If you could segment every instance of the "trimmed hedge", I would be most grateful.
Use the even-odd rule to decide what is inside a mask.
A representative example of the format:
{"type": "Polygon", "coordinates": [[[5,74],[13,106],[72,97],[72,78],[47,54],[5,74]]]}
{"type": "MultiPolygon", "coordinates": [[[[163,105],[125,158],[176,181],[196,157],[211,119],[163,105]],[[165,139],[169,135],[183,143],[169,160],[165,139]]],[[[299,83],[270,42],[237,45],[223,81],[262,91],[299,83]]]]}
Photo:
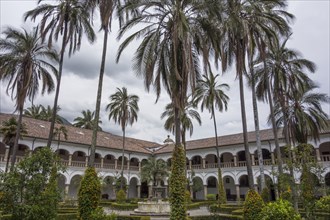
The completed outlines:
{"type": "Polygon", "coordinates": [[[110,208],[111,208],[115,210],[128,211],[133,210],[139,207],[138,206],[137,204],[121,203],[111,203],[110,208]]]}
{"type": "Polygon", "coordinates": [[[221,215],[202,216],[190,216],[189,218],[192,220],[242,220],[243,218],[242,216],[236,215],[225,214],[221,214],[221,215]]]}
{"type": "Polygon", "coordinates": [[[56,220],[74,220],[78,219],[78,214],[76,213],[60,213],[62,214],[58,214],[56,220]]]}
{"type": "Polygon", "coordinates": [[[117,216],[117,220],[150,220],[150,217],[148,216],[117,216]]]}
{"type": "Polygon", "coordinates": [[[209,211],[212,213],[217,213],[232,214],[232,212],[238,209],[239,207],[232,205],[231,206],[221,205],[220,206],[216,204],[213,204],[209,206],[209,211]]]}

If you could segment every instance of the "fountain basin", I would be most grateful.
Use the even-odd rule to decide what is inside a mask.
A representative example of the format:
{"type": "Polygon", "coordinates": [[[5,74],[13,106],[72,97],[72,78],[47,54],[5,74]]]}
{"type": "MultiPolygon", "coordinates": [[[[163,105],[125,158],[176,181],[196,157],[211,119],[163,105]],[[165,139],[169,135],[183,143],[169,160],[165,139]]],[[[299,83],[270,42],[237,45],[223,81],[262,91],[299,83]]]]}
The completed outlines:
{"type": "Polygon", "coordinates": [[[133,211],[136,213],[146,214],[155,215],[164,215],[162,214],[166,215],[170,213],[170,206],[169,202],[163,201],[149,201],[145,202],[138,202],[138,208],[133,211]]]}

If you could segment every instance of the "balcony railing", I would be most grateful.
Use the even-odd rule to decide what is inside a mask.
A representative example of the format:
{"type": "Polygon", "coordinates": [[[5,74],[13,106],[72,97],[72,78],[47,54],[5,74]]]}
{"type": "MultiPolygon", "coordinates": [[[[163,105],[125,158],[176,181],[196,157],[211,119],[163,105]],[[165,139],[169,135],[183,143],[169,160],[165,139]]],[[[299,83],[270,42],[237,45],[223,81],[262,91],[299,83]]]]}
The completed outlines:
{"type": "Polygon", "coordinates": [[[321,157],[321,161],[328,162],[330,162],[330,154],[328,155],[323,155],[319,156],[321,157]]]}

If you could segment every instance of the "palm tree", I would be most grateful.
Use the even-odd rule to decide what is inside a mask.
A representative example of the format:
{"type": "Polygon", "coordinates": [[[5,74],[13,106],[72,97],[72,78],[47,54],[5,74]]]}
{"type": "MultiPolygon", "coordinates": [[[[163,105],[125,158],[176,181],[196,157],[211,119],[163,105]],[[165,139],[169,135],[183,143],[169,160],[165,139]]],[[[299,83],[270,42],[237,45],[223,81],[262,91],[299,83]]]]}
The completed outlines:
{"type": "MultiPolygon", "coordinates": [[[[4,134],[3,135],[3,143],[9,146],[9,150],[6,160],[5,174],[8,170],[8,166],[11,152],[15,142],[15,139],[17,131],[18,123],[15,117],[12,117],[5,121],[4,120],[1,127],[0,128],[0,133],[4,134]]],[[[23,135],[25,135],[27,134],[26,125],[23,123],[20,127],[19,138],[21,139],[23,135]]]]}
{"type": "Polygon", "coordinates": [[[222,60],[222,64],[223,70],[226,70],[227,66],[235,62],[237,77],[239,81],[241,108],[242,123],[244,143],[246,157],[249,186],[253,190],[254,185],[251,160],[248,142],[246,117],[243,84],[243,76],[246,72],[246,54],[249,47],[253,44],[258,45],[258,50],[264,54],[263,47],[259,45],[260,43],[260,38],[269,35],[274,35],[273,33],[278,32],[282,34],[286,33],[289,28],[286,20],[292,18],[292,15],[283,10],[286,6],[286,2],[282,0],[264,1],[240,0],[223,0],[223,7],[224,19],[220,22],[219,27],[223,33],[220,38],[223,49],[222,60]]]}
{"type": "Polygon", "coordinates": [[[218,1],[163,0],[159,1],[140,0],[142,1],[133,1],[123,7],[123,10],[134,10],[138,11],[137,15],[127,21],[120,30],[118,38],[122,38],[124,34],[132,28],[142,24],[145,24],[122,42],[117,55],[117,62],[123,50],[135,39],[143,38],[133,58],[133,64],[134,70],[138,76],[143,78],[147,91],[153,86],[158,99],[160,95],[162,86],[167,91],[174,106],[175,136],[175,148],[173,154],[178,156],[173,158],[173,165],[170,179],[171,203],[171,219],[181,219],[185,218],[186,214],[184,203],[185,180],[184,171],[185,161],[181,160],[183,153],[181,142],[181,131],[180,112],[184,108],[187,97],[188,89],[194,92],[196,80],[200,77],[200,65],[199,54],[203,59],[204,70],[209,64],[209,57],[212,51],[218,58],[219,54],[219,45],[218,36],[220,36],[220,32],[214,18],[218,18],[221,14],[220,5],[218,1]]]}
{"type": "MultiPolygon", "coordinates": [[[[3,32],[4,38],[0,40],[0,51],[2,52],[0,55],[0,80],[8,80],[7,95],[11,89],[11,98],[16,100],[16,106],[15,111],[19,112],[17,131],[21,130],[22,118],[24,106],[27,97],[31,100],[33,100],[39,91],[39,86],[41,82],[41,94],[43,95],[45,92],[50,93],[54,88],[54,83],[51,75],[57,75],[57,71],[53,64],[47,61],[56,62],[58,61],[57,53],[53,50],[49,49],[46,45],[41,42],[41,39],[38,35],[38,28],[35,28],[30,34],[26,29],[21,30],[23,31],[9,27],[3,32]]],[[[11,164],[11,168],[13,168],[15,163],[18,146],[19,132],[16,132],[15,142],[13,148],[13,155],[11,164]]]]}
{"type": "Polygon", "coordinates": [[[166,162],[160,159],[158,160],[155,159],[155,157],[150,157],[143,165],[141,169],[141,181],[143,182],[147,182],[148,184],[152,182],[154,186],[159,185],[161,181],[165,179],[168,176],[169,172],[168,173],[166,162]]]}
{"type": "MultiPolygon", "coordinates": [[[[85,111],[84,109],[81,113],[82,113],[82,117],[76,117],[74,120],[75,124],[74,122],[73,126],[81,128],[88,129],[92,130],[96,124],[95,112],[91,112],[90,110],[85,111]]],[[[98,130],[98,131],[102,131],[102,129],[98,124],[103,122],[100,119],[97,124],[98,130]]]]}
{"type": "MultiPolygon", "coordinates": [[[[124,161],[125,143],[125,134],[127,125],[131,125],[136,121],[138,117],[137,114],[139,110],[138,104],[139,98],[139,97],[133,94],[129,95],[126,88],[124,87],[121,89],[117,88],[117,92],[114,94],[110,96],[110,102],[106,107],[106,111],[109,111],[109,120],[113,119],[116,123],[118,122],[121,126],[121,127],[123,134],[122,158],[121,171],[121,178],[123,178],[124,161]]],[[[121,190],[122,188],[123,187],[121,183],[121,190]]]]}
{"type": "Polygon", "coordinates": [[[59,148],[60,143],[61,139],[61,136],[63,136],[65,141],[66,140],[68,139],[68,134],[67,134],[68,132],[65,126],[61,125],[61,126],[58,127],[58,126],[54,128],[54,137],[56,137],[58,142],[57,145],[57,151],[59,148]]]}
{"type": "Polygon", "coordinates": [[[218,74],[214,76],[211,70],[208,75],[204,75],[202,79],[198,81],[196,92],[194,98],[194,102],[201,103],[201,110],[208,109],[211,114],[211,118],[213,118],[215,137],[217,157],[218,171],[218,180],[219,202],[223,204],[226,200],[224,189],[224,186],[221,173],[220,161],[220,157],[219,150],[217,128],[215,114],[215,109],[218,109],[221,113],[223,110],[227,110],[227,105],[230,98],[225,94],[225,90],[229,90],[229,86],[226,84],[218,84],[217,81],[218,74]]]}
{"type": "MultiPolygon", "coordinates": [[[[51,106],[47,105],[47,108],[43,106],[42,107],[41,116],[41,120],[51,122],[53,120],[54,108],[50,107],[51,106]]],[[[63,122],[62,117],[57,113],[61,110],[60,106],[57,106],[55,116],[55,123],[62,124],[63,124],[63,122]]]]}
{"type": "MultiPolygon", "coordinates": [[[[180,118],[182,129],[182,140],[185,151],[186,153],[186,131],[190,131],[190,136],[192,136],[193,132],[193,126],[192,119],[195,119],[200,126],[201,124],[201,118],[198,112],[199,111],[195,111],[196,107],[191,100],[185,106],[184,110],[180,113],[181,119],[180,118]]],[[[174,108],[172,103],[170,103],[166,105],[165,110],[161,115],[161,119],[167,118],[165,122],[164,127],[167,131],[171,131],[173,134],[175,131],[174,112],[174,108]]]]}
{"type": "Polygon", "coordinates": [[[24,116],[31,117],[31,118],[38,119],[42,120],[42,112],[43,106],[39,104],[40,105],[33,105],[24,110],[24,116]]]}
{"type": "Polygon", "coordinates": [[[329,119],[327,113],[323,111],[321,104],[324,103],[330,103],[330,98],[326,94],[313,92],[313,91],[319,87],[315,85],[308,85],[304,86],[301,90],[297,90],[287,97],[288,98],[287,103],[284,110],[279,101],[275,104],[275,117],[277,126],[282,126],[287,128],[290,142],[292,145],[301,144],[307,144],[308,138],[310,138],[315,141],[319,140],[319,135],[321,131],[328,128],[328,121],[329,119]]]}
{"type": "MultiPolygon", "coordinates": [[[[59,65],[56,90],[53,108],[54,109],[52,117],[47,145],[50,148],[53,137],[54,124],[55,124],[59,93],[61,81],[65,49],[69,46],[68,53],[70,57],[75,51],[80,49],[83,32],[85,33],[89,42],[93,42],[95,38],[95,35],[92,27],[89,22],[90,16],[85,7],[84,6],[84,1],[76,0],[58,0],[56,4],[42,4],[24,14],[25,21],[30,17],[34,21],[39,15],[43,17],[40,22],[40,33],[43,40],[48,36],[48,44],[51,48],[53,44],[53,38],[56,42],[62,35],[62,43],[61,47],[59,65]]],[[[38,0],[39,5],[44,0],[38,0]]]]}
{"type": "Polygon", "coordinates": [[[102,57],[100,69],[98,87],[96,101],[95,113],[95,117],[96,125],[93,129],[93,133],[91,147],[91,152],[90,157],[89,166],[94,166],[95,154],[96,145],[97,139],[97,132],[100,127],[98,126],[102,94],[103,80],[105,68],[105,64],[107,51],[108,35],[111,30],[113,15],[116,9],[119,20],[121,25],[122,19],[122,15],[118,12],[121,5],[121,0],[87,0],[87,5],[93,15],[93,13],[95,8],[98,7],[100,15],[101,26],[100,30],[103,30],[104,34],[103,39],[103,44],[102,57]]]}

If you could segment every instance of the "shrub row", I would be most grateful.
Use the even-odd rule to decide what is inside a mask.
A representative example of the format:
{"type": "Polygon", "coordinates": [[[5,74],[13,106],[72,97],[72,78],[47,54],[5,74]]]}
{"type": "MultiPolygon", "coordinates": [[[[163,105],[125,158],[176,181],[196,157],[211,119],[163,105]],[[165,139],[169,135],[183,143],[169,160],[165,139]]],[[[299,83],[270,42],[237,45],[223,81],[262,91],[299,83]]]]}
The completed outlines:
{"type": "Polygon", "coordinates": [[[117,220],[150,220],[150,216],[117,216],[117,220]]]}
{"type": "Polygon", "coordinates": [[[220,205],[220,206],[217,204],[213,204],[209,206],[209,209],[211,213],[217,213],[232,214],[232,212],[238,209],[239,209],[239,207],[232,205],[229,206],[225,205],[220,205]]]}
{"type": "Polygon", "coordinates": [[[110,203],[112,204],[108,207],[112,208],[110,209],[125,211],[133,210],[139,207],[138,206],[137,204],[133,204],[121,203],[123,204],[115,203],[110,203]]]}
{"type": "Polygon", "coordinates": [[[242,220],[243,218],[242,216],[236,215],[225,214],[221,214],[221,215],[202,216],[194,216],[188,217],[192,220],[242,220]]]}

